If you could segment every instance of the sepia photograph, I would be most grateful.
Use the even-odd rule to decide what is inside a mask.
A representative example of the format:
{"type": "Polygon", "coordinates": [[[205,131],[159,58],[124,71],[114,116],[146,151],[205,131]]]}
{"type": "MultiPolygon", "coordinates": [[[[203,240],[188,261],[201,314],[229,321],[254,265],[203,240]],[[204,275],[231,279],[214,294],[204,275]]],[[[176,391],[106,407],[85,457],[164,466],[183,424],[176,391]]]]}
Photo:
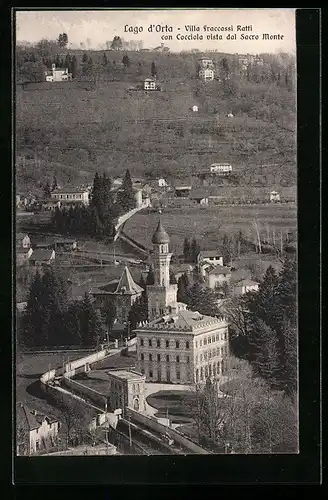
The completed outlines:
{"type": "Polygon", "coordinates": [[[296,9],[261,9],[15,10],[13,20],[15,232],[15,386],[14,455],[20,457],[114,456],[151,455],[242,455],[299,454],[299,426],[297,226],[297,124],[296,9]]]}

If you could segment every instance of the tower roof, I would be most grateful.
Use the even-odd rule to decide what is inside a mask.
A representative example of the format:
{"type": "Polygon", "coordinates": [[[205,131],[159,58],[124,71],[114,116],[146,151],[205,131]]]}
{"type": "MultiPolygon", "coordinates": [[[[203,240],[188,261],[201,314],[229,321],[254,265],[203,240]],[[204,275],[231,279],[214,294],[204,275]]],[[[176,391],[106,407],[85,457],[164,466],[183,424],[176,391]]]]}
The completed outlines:
{"type": "Polygon", "coordinates": [[[160,220],[159,219],[158,225],[155,232],[154,233],[152,239],[152,243],[155,244],[168,244],[170,241],[170,239],[160,220]]]}
{"type": "Polygon", "coordinates": [[[135,283],[128,268],[129,267],[125,267],[122,274],[117,286],[115,293],[123,293],[130,294],[134,295],[135,294],[140,293],[144,290],[136,283],[135,283]]]}

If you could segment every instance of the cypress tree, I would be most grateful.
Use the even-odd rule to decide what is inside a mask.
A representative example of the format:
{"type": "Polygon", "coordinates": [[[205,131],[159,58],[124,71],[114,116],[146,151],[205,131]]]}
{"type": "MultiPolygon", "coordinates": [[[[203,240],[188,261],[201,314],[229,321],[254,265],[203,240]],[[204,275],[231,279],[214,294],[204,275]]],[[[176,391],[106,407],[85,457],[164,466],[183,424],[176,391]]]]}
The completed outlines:
{"type": "Polygon", "coordinates": [[[77,75],[77,60],[75,55],[74,54],[71,60],[71,70],[73,80],[77,75]]]}
{"type": "Polygon", "coordinates": [[[188,303],[189,298],[188,293],[188,289],[190,285],[189,280],[189,279],[186,273],[185,273],[178,279],[178,283],[177,300],[180,302],[184,303],[188,303]]]}
{"type": "Polygon", "coordinates": [[[184,262],[190,262],[191,258],[191,251],[189,239],[186,237],[185,236],[183,247],[184,262]]]}
{"type": "Polygon", "coordinates": [[[45,198],[47,199],[51,197],[51,191],[50,186],[48,181],[47,181],[43,189],[45,198]]]}
{"type": "Polygon", "coordinates": [[[154,282],[155,280],[153,268],[150,266],[147,277],[146,281],[146,285],[154,285],[154,282]]]}
{"type": "Polygon", "coordinates": [[[191,262],[196,263],[197,261],[197,257],[200,251],[200,248],[195,237],[193,237],[190,249],[191,262]]]}
{"type": "Polygon", "coordinates": [[[44,289],[38,269],[30,286],[26,309],[23,315],[22,322],[22,334],[21,336],[23,345],[31,347],[34,346],[40,346],[45,345],[46,339],[46,333],[44,329],[43,318],[43,308],[41,300],[44,292],[44,289]]]}
{"type": "Polygon", "coordinates": [[[125,213],[135,207],[135,201],[131,176],[129,170],[127,170],[120,190],[117,197],[117,203],[125,213]]]}

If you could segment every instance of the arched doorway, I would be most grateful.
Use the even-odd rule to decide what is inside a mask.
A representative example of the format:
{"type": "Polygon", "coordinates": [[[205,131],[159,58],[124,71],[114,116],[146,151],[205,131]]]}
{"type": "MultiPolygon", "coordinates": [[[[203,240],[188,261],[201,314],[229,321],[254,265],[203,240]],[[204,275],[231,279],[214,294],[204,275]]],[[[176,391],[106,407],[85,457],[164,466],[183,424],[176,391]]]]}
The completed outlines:
{"type": "Polygon", "coordinates": [[[134,410],[139,411],[139,402],[138,398],[135,398],[134,401],[133,406],[134,410]]]}

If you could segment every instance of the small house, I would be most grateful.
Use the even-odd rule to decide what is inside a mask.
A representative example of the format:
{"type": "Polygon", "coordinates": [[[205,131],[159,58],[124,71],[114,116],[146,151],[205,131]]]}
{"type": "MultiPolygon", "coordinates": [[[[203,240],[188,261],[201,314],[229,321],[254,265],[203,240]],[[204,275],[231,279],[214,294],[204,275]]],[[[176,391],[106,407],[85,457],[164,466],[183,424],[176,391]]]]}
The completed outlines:
{"type": "Polygon", "coordinates": [[[16,259],[17,265],[23,265],[28,263],[33,253],[33,249],[30,247],[25,247],[17,246],[16,249],[16,259]]]}
{"type": "Polygon", "coordinates": [[[72,75],[73,74],[69,73],[68,68],[59,68],[54,64],[52,64],[52,68],[50,71],[46,71],[45,73],[46,81],[49,82],[67,81],[72,79],[72,75]]]}
{"type": "Polygon", "coordinates": [[[212,265],[216,266],[218,265],[223,266],[223,258],[219,250],[210,250],[206,251],[200,251],[197,257],[197,265],[200,270],[200,266],[204,263],[212,264],[212,265]]]}
{"type": "Polygon", "coordinates": [[[148,78],[144,80],[143,85],[144,90],[157,90],[157,87],[156,80],[152,78],[148,78]]]}
{"type": "Polygon", "coordinates": [[[206,82],[207,81],[213,81],[214,79],[214,73],[213,69],[209,68],[200,69],[198,74],[199,78],[206,82]]]}
{"type": "Polygon", "coordinates": [[[177,197],[185,198],[189,197],[192,187],[191,185],[183,185],[181,186],[176,186],[175,189],[175,193],[177,197]]]}
{"type": "Polygon", "coordinates": [[[231,113],[228,113],[227,116],[228,118],[232,118],[235,116],[231,113]]]}
{"type": "Polygon", "coordinates": [[[219,266],[211,266],[206,270],[205,279],[206,283],[209,288],[214,289],[220,287],[225,283],[229,282],[231,278],[231,271],[230,267],[218,265],[219,266]]]}
{"type": "Polygon", "coordinates": [[[168,185],[168,184],[164,178],[159,178],[158,181],[158,187],[164,188],[169,186],[168,185]]]}
{"type": "Polygon", "coordinates": [[[193,105],[192,107],[192,111],[194,112],[198,112],[198,106],[197,105],[193,105]]]}
{"type": "Polygon", "coordinates": [[[234,285],[234,295],[237,296],[243,295],[249,292],[258,291],[259,287],[259,283],[249,279],[243,279],[245,280],[241,280],[234,285]]]}
{"type": "Polygon", "coordinates": [[[31,246],[31,241],[28,235],[27,234],[17,233],[16,236],[16,241],[17,247],[28,248],[32,247],[31,246]]]}
{"type": "Polygon", "coordinates": [[[55,251],[67,251],[76,250],[77,246],[77,242],[76,239],[57,239],[59,240],[55,240],[54,247],[55,247],[55,251]]]}
{"type": "Polygon", "coordinates": [[[203,205],[208,205],[209,199],[208,192],[206,189],[200,188],[195,188],[197,189],[193,189],[190,193],[190,199],[198,204],[203,205]]]}
{"type": "Polygon", "coordinates": [[[210,172],[214,174],[227,174],[232,172],[232,168],[231,164],[227,163],[214,163],[210,165],[210,172]]]}
{"type": "Polygon", "coordinates": [[[280,202],[280,194],[278,192],[274,191],[273,191],[271,192],[270,193],[270,202],[280,202]]]}
{"type": "Polygon", "coordinates": [[[57,440],[60,424],[58,420],[52,417],[39,413],[35,410],[31,410],[23,403],[20,402],[16,404],[16,443],[17,449],[16,451],[18,456],[27,456],[35,454],[40,450],[49,448],[55,445],[57,440]]]}
{"type": "Polygon", "coordinates": [[[33,253],[30,259],[31,264],[36,267],[46,265],[48,265],[52,264],[55,259],[55,251],[52,249],[43,249],[37,248],[33,253]]]}

